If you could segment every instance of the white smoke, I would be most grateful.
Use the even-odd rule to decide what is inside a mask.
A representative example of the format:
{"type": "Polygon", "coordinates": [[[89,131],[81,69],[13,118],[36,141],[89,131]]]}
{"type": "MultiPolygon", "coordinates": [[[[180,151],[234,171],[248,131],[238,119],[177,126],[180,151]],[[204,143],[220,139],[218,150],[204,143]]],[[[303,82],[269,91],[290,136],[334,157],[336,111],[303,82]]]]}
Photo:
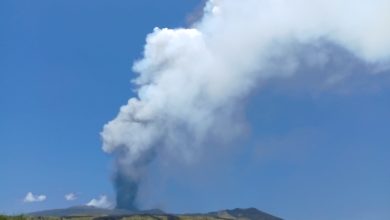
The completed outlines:
{"type": "Polygon", "coordinates": [[[105,195],[101,195],[99,198],[95,199],[95,198],[90,201],[85,205],[90,206],[98,208],[112,208],[113,205],[112,204],[109,200],[107,196],[105,195]]]}
{"type": "MultiPolygon", "coordinates": [[[[301,63],[294,57],[294,45],[308,45],[323,40],[329,41],[346,49],[359,58],[373,64],[387,62],[390,57],[390,0],[363,0],[357,1],[343,0],[211,0],[206,5],[203,18],[190,29],[165,29],[155,28],[154,32],[147,37],[143,59],[135,63],[133,70],[140,75],[133,81],[137,87],[137,96],[130,99],[127,105],[122,106],[117,117],[106,125],[101,134],[103,141],[103,150],[108,153],[119,152],[118,163],[130,178],[137,180],[142,177],[144,161],[155,153],[162,152],[190,160],[204,149],[205,142],[210,139],[220,139],[225,141],[227,137],[239,134],[240,124],[235,115],[241,104],[240,100],[244,98],[255,88],[267,79],[277,77],[292,77],[301,63]]],[[[312,58],[311,65],[324,64],[321,59],[312,58]]]]}

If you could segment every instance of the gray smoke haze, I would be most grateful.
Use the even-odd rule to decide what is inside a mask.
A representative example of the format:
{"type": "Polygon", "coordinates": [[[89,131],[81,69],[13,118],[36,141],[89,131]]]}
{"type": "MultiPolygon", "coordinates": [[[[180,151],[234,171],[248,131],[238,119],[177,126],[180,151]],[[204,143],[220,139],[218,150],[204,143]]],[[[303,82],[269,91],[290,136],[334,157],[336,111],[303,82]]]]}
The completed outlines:
{"type": "MultiPolygon", "coordinates": [[[[134,72],[140,74],[133,81],[137,88],[137,97],[130,98],[127,104],[121,107],[117,117],[105,125],[101,133],[104,151],[115,155],[117,163],[114,181],[117,192],[117,207],[135,210],[138,188],[154,155],[174,155],[178,160],[193,161],[200,157],[205,148],[205,142],[211,139],[226,141],[240,135],[241,128],[239,119],[235,115],[242,104],[242,100],[265,81],[275,78],[293,78],[298,69],[302,66],[302,61],[296,58],[296,47],[312,45],[325,40],[345,49],[358,58],[372,65],[387,66],[390,55],[390,0],[380,0],[342,1],[336,0],[209,0],[205,7],[203,17],[189,29],[165,29],[155,28],[153,33],[147,36],[143,59],[136,62],[133,67],[134,72]]],[[[305,65],[326,65],[326,57],[322,56],[321,47],[317,47],[305,65]]]]}

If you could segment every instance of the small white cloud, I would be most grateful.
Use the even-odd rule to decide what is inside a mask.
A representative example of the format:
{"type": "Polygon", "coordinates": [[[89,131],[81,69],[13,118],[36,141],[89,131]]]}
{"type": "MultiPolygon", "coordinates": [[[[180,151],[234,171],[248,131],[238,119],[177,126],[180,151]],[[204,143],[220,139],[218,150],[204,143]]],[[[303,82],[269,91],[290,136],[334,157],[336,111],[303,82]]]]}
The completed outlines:
{"type": "Polygon", "coordinates": [[[65,200],[69,201],[73,201],[77,199],[77,195],[74,193],[71,193],[67,194],[63,197],[65,197],[65,200]]]}
{"type": "Polygon", "coordinates": [[[23,201],[26,203],[41,202],[45,201],[47,198],[47,196],[45,195],[35,195],[31,192],[28,192],[23,201]]]}
{"type": "Polygon", "coordinates": [[[106,195],[102,195],[97,199],[93,199],[85,205],[90,206],[91,206],[99,208],[110,208],[112,207],[112,203],[109,201],[107,196],[106,195]]]}

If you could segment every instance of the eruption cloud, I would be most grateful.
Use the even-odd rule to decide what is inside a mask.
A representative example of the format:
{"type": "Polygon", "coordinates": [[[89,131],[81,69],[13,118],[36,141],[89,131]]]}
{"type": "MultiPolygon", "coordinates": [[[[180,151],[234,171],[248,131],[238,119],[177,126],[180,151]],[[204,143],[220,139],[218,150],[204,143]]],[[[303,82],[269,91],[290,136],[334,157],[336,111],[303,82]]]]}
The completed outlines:
{"type": "MultiPolygon", "coordinates": [[[[229,141],[228,137],[239,135],[241,130],[239,119],[236,115],[242,104],[241,100],[248,96],[252,91],[268,79],[293,77],[297,69],[302,63],[294,54],[295,45],[309,45],[324,40],[344,48],[363,61],[373,65],[387,63],[390,56],[390,0],[363,0],[359,1],[345,0],[210,0],[205,5],[203,17],[189,29],[156,29],[147,36],[143,59],[136,62],[133,67],[134,72],[140,74],[133,81],[137,88],[137,97],[130,98],[127,104],[121,107],[117,117],[105,125],[101,133],[104,152],[115,154],[116,162],[115,187],[117,191],[117,207],[136,210],[137,191],[151,161],[158,155],[172,155],[187,161],[195,160],[205,149],[209,140],[229,141]]],[[[316,65],[316,59],[310,65],[316,65]]]]}

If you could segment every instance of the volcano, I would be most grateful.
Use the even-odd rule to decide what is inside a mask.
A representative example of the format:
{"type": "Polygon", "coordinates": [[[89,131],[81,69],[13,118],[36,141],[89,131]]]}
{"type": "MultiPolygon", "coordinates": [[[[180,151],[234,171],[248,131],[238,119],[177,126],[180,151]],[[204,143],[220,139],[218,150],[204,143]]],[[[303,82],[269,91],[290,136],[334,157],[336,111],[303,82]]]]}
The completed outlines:
{"type": "Polygon", "coordinates": [[[239,208],[228,210],[222,210],[214,212],[190,214],[169,214],[157,209],[148,210],[135,212],[121,209],[105,209],[88,206],[77,206],[64,209],[55,209],[42,211],[26,214],[33,219],[41,219],[45,217],[52,217],[60,219],[66,218],[71,220],[83,217],[83,219],[110,220],[149,220],[193,220],[197,219],[220,220],[282,220],[282,219],[254,208],[241,209],[239,208]]]}

